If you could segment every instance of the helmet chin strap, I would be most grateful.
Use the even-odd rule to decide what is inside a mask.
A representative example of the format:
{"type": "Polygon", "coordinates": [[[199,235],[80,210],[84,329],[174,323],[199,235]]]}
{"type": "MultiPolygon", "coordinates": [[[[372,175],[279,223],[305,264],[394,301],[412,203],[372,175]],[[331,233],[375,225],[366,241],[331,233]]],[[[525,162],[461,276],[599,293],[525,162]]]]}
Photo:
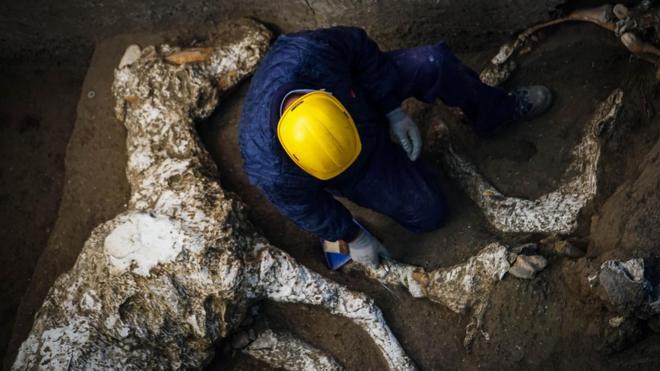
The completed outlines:
{"type": "Polygon", "coordinates": [[[315,89],[296,89],[288,92],[284,97],[280,105],[280,109],[279,114],[282,115],[285,110],[299,98],[308,93],[317,90],[315,89]]]}
{"type": "Polygon", "coordinates": [[[283,109],[282,111],[286,110],[289,106],[295,102],[296,100],[304,95],[303,93],[296,93],[294,94],[288,95],[283,101],[283,109]]]}

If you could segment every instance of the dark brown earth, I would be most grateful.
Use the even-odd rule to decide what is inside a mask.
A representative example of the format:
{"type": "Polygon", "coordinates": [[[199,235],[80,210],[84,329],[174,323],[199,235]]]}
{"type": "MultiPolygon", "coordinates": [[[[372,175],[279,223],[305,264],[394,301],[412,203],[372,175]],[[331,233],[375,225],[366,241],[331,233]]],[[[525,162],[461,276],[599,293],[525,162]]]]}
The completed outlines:
{"type": "Polygon", "coordinates": [[[78,61],[56,60],[41,64],[6,64],[3,69],[3,77],[0,81],[0,124],[0,202],[0,238],[3,247],[0,256],[0,288],[2,295],[0,305],[0,355],[8,344],[17,308],[28,285],[37,261],[52,229],[57,216],[64,180],[64,160],[66,145],[74,125],[76,114],[75,109],[89,56],[84,56],[78,61]]]}
{"type": "MultiPolygon", "coordinates": [[[[563,369],[654,370],[660,368],[660,337],[645,323],[632,319],[616,331],[606,324],[615,314],[585,286],[588,270],[608,258],[646,257],[650,266],[660,267],[657,244],[660,239],[660,150],[657,88],[652,67],[631,57],[610,34],[590,25],[566,25],[547,33],[548,41],[528,57],[507,87],[521,84],[546,83],[555,93],[556,101],[547,116],[511,128],[490,139],[478,138],[440,103],[429,107],[411,101],[406,105],[422,128],[440,117],[448,123],[460,149],[471,157],[490,180],[505,193],[533,198],[555,187],[593,107],[616,87],[622,87],[626,93],[623,116],[604,149],[600,196],[583,217],[582,227],[574,237],[585,239],[589,255],[577,260],[550,256],[551,266],[531,282],[506,277],[493,294],[483,329],[489,336],[478,336],[470,352],[462,347],[467,319],[427,300],[414,299],[398,288],[393,293],[356,273],[329,272],[322,263],[318,241],[282,217],[244,178],[236,138],[239,114],[248,83],[242,83],[209,120],[199,124],[200,135],[219,166],[222,186],[237,193],[249,208],[251,220],[272,242],[312,269],[373,297],[404,347],[422,369],[563,369]]],[[[91,228],[121,211],[126,200],[124,129],[113,119],[109,89],[113,70],[127,44],[160,42],[164,37],[151,34],[114,37],[98,44],[81,88],[84,65],[49,70],[31,81],[25,71],[6,81],[5,90],[28,82],[24,98],[0,100],[3,122],[2,209],[13,222],[1,230],[10,252],[2,255],[2,293],[12,300],[2,301],[3,324],[10,323],[20,294],[28,288],[20,304],[5,368],[10,364],[16,348],[28,332],[32,316],[55,277],[72,265],[91,228]],[[64,141],[73,129],[66,156],[67,185],[61,195],[64,141]],[[59,216],[45,253],[40,254],[61,198],[59,216]],[[51,121],[58,142],[47,140],[51,121]],[[35,186],[45,179],[52,181],[52,187],[35,186]],[[74,128],[74,102],[79,98],[76,123],[74,128]],[[44,152],[54,156],[40,159],[44,152]],[[35,116],[43,118],[35,125],[35,116]],[[33,278],[27,280],[36,265],[33,278]]],[[[350,206],[386,244],[394,257],[430,268],[460,263],[493,239],[511,243],[539,240],[539,236],[500,236],[492,234],[474,204],[443,175],[439,177],[450,203],[452,218],[445,228],[423,235],[413,235],[383,216],[350,206]]],[[[384,365],[364,334],[352,324],[311,306],[262,303],[257,325],[288,329],[334,355],[348,369],[382,369],[384,365]]],[[[218,356],[209,369],[230,370],[265,368],[262,364],[238,354],[233,356],[220,343],[218,356]]],[[[500,45],[494,41],[488,51],[458,53],[473,67],[479,69],[500,45]]],[[[426,153],[426,160],[437,163],[432,154],[426,153]]]]}

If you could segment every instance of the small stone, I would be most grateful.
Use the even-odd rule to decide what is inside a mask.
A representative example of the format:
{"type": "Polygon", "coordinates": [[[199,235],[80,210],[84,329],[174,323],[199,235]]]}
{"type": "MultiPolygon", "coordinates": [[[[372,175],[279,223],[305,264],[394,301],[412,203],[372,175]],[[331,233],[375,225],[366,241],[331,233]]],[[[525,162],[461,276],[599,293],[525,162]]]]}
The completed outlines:
{"type": "Polygon", "coordinates": [[[518,278],[525,279],[533,279],[537,272],[538,272],[544,269],[547,265],[547,260],[543,257],[539,255],[534,255],[530,256],[524,255],[519,255],[516,260],[513,266],[509,269],[509,273],[518,278]]]}
{"type": "Polygon", "coordinates": [[[613,13],[619,20],[623,20],[627,18],[629,15],[629,11],[627,7],[625,5],[621,4],[616,4],[613,8],[613,13]]]}
{"type": "Polygon", "coordinates": [[[641,305],[650,293],[651,289],[649,282],[644,278],[644,263],[643,259],[636,258],[624,262],[613,260],[609,260],[603,263],[599,275],[599,283],[604,289],[607,296],[607,300],[619,310],[623,312],[629,312],[641,305]]]}
{"type": "Polygon", "coordinates": [[[532,279],[535,273],[533,269],[527,265],[524,265],[516,261],[516,264],[510,268],[511,269],[507,272],[514,276],[518,278],[525,279],[532,279]]]}
{"type": "Polygon", "coordinates": [[[608,322],[611,327],[616,328],[620,326],[623,322],[625,318],[622,316],[615,316],[617,317],[610,318],[608,322]]]}
{"type": "Polygon", "coordinates": [[[134,44],[127,47],[120,61],[118,68],[120,69],[124,67],[133,63],[139,59],[141,55],[141,48],[137,45],[134,44]]]}

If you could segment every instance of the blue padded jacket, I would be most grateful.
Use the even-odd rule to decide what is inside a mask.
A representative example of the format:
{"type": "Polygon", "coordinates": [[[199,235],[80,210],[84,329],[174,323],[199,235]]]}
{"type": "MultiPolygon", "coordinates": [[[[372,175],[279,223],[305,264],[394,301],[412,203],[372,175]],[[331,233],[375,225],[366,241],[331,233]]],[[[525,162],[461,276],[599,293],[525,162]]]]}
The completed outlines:
{"type": "Polygon", "coordinates": [[[397,93],[399,76],[396,67],[387,55],[381,51],[362,29],[351,27],[335,27],[283,35],[278,37],[253,76],[241,115],[239,140],[245,171],[252,184],[256,185],[281,212],[301,227],[326,240],[352,239],[358,231],[348,210],[335,199],[329,191],[344,186],[360,176],[360,170],[367,166],[376,148],[389,139],[385,114],[398,107],[402,100],[397,93]],[[327,181],[321,181],[305,173],[287,156],[277,138],[276,129],[279,118],[279,107],[282,99],[287,92],[301,88],[324,89],[334,95],[349,111],[355,122],[362,142],[363,148],[357,160],[342,175],[327,181]]]}

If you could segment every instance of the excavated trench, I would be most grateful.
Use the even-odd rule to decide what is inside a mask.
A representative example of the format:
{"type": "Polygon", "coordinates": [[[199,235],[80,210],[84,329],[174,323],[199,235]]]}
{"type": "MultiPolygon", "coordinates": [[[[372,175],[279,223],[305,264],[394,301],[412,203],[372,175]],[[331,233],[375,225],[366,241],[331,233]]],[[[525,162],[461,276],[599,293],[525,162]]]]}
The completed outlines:
{"type": "MultiPolygon", "coordinates": [[[[604,146],[598,196],[580,217],[580,228],[569,239],[587,253],[578,259],[549,255],[550,266],[531,281],[506,277],[493,291],[481,332],[469,350],[462,346],[468,318],[425,300],[413,298],[401,288],[387,289],[357,272],[329,272],[323,264],[317,239],[296,227],[277,212],[243,176],[237,142],[238,120],[249,80],[223,100],[211,118],[197,125],[200,136],[220,169],[220,184],[246,202],[251,221],[270,241],[316,272],[373,297],[405,350],[421,369],[659,369],[660,321],[626,317],[619,326],[612,326],[610,320],[620,315],[589,289],[587,276],[606,259],[645,258],[652,283],[659,273],[660,197],[655,193],[660,183],[660,120],[655,114],[658,101],[654,68],[630,55],[611,34],[588,24],[566,24],[547,31],[539,48],[521,59],[521,67],[505,85],[546,84],[557,97],[551,110],[540,119],[514,126],[489,139],[479,138],[441,103],[430,106],[410,101],[405,105],[417,123],[424,128],[439,117],[449,125],[456,145],[501,192],[531,199],[555,189],[594,107],[617,87],[623,88],[626,102],[619,123],[604,146]]],[[[3,255],[3,338],[9,344],[4,366],[10,366],[17,347],[29,331],[32,316],[55,278],[71,266],[91,228],[123,209],[128,193],[125,177],[125,133],[112,116],[109,88],[113,70],[128,43],[149,44],[172,38],[190,41],[196,32],[188,30],[163,34],[148,32],[109,38],[98,43],[89,65],[71,62],[56,66],[34,65],[53,77],[35,81],[19,78],[33,74],[30,67],[14,68],[15,74],[2,83],[28,96],[23,106],[10,99],[0,101],[7,135],[3,134],[3,172],[3,235],[12,246],[3,255]],[[54,186],[45,188],[33,169],[45,174],[54,186]],[[47,149],[48,157],[20,160],[47,149]],[[64,144],[72,131],[66,152],[66,176],[63,167],[64,144]],[[75,128],[72,108],[79,98],[75,128]],[[57,100],[49,99],[60,90],[57,100]]],[[[491,230],[479,209],[445,174],[436,155],[425,153],[424,158],[435,166],[450,205],[451,221],[443,228],[428,234],[413,235],[384,216],[347,204],[381,239],[398,260],[431,269],[463,262],[493,240],[510,244],[538,241],[545,235],[501,235],[491,230]]],[[[356,325],[311,306],[263,302],[258,307],[259,314],[248,327],[286,329],[333,355],[347,369],[382,369],[385,365],[366,335],[356,325]]],[[[494,36],[493,26],[484,21],[485,32],[456,22],[439,29],[426,23],[417,28],[385,28],[379,20],[370,20],[376,40],[387,49],[447,38],[463,60],[476,69],[483,67],[509,33],[528,24],[514,16],[505,30],[494,36]],[[464,48],[472,42],[479,48],[464,48]]],[[[232,349],[230,340],[217,344],[217,355],[209,369],[268,369],[264,365],[232,349]]],[[[291,30],[343,19],[334,13],[320,10],[313,20],[300,14],[301,24],[271,16],[276,27],[291,30]]],[[[461,14],[455,3],[447,2],[447,12],[461,14]]],[[[507,12],[507,6],[497,4],[491,12],[507,12]]],[[[551,7],[533,20],[540,20],[554,12],[551,7]]],[[[378,3],[386,12],[397,7],[387,3],[378,3]]],[[[361,24],[348,17],[347,23],[361,24]]]]}
{"type": "MultiPolygon", "coordinates": [[[[369,293],[384,310],[389,323],[415,361],[424,369],[501,369],[575,369],[581,367],[596,369],[655,368],[659,362],[648,357],[648,352],[660,349],[660,336],[644,333],[644,341],[633,347],[609,346],[609,342],[638,340],[614,340],[602,325],[611,316],[601,303],[590,301],[572,290],[584,277],[580,266],[584,262],[558,257],[552,258],[550,267],[531,282],[508,277],[496,288],[485,320],[484,333],[469,352],[464,349],[463,342],[467,320],[436,304],[412,298],[402,289],[390,291],[357,274],[328,272],[324,267],[317,240],[282,217],[248,181],[242,172],[236,137],[242,100],[247,88],[246,83],[206,122],[199,124],[199,132],[219,167],[224,188],[237,193],[248,205],[251,219],[274,244],[283,247],[302,263],[351,288],[369,293]]],[[[405,103],[416,121],[423,126],[437,118],[443,118],[450,126],[458,147],[476,163],[482,173],[506,194],[529,198],[554,190],[597,103],[607,97],[614,88],[621,86],[632,99],[652,93],[652,71],[642,62],[633,59],[611,34],[588,24],[569,24],[547,32],[547,41],[522,61],[520,69],[504,87],[528,84],[545,84],[553,89],[556,99],[551,110],[539,119],[518,125],[487,139],[479,138],[441,103],[429,106],[413,101],[405,103]]],[[[445,176],[438,157],[426,152],[426,160],[434,163],[444,190],[448,196],[452,218],[446,226],[434,232],[421,235],[411,234],[390,219],[346,202],[355,215],[366,221],[398,260],[430,268],[457,264],[478,252],[488,242],[498,240],[508,243],[538,241],[541,236],[525,235],[502,236],[492,232],[476,205],[445,176]]],[[[317,308],[267,303],[261,306],[267,325],[286,328],[333,354],[350,369],[378,368],[377,355],[365,347],[365,338],[355,326],[327,315],[317,308]]],[[[581,216],[583,227],[571,237],[584,249],[589,237],[589,220],[617,186],[627,179],[634,178],[637,171],[632,164],[640,161],[657,139],[658,121],[643,116],[649,107],[632,104],[626,106],[625,119],[605,147],[601,181],[603,191],[592,207],[581,216]],[[620,147],[636,149],[623,156],[620,147]]],[[[240,355],[228,366],[220,358],[212,365],[212,369],[241,369],[253,367],[252,360],[240,355]]],[[[474,69],[480,69],[493,53],[484,52],[460,54],[474,69]]],[[[230,347],[224,347],[225,354],[231,354],[230,347]]],[[[597,262],[603,257],[591,256],[597,262]]]]}

